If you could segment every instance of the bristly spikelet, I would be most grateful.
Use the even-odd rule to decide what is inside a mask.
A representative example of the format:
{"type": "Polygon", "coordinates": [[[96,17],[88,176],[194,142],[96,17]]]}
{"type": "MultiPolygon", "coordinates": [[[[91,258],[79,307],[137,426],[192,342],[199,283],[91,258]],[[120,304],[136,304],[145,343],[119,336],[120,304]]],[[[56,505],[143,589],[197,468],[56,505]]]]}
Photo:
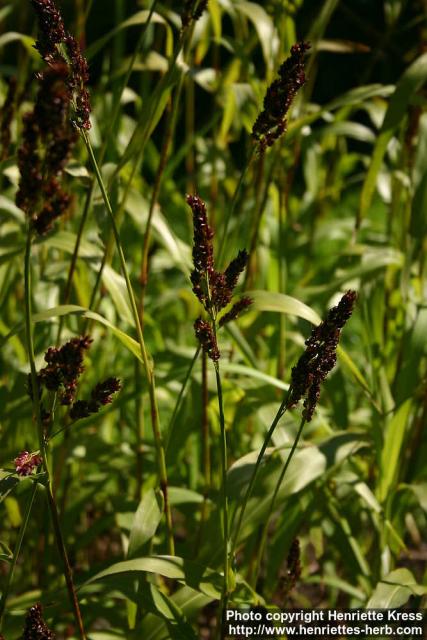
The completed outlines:
{"type": "Polygon", "coordinates": [[[292,102],[300,88],[305,84],[306,80],[304,66],[305,54],[311,46],[307,43],[301,42],[294,45],[290,51],[291,55],[282,64],[278,71],[278,78],[268,87],[263,104],[263,110],[259,115],[253,126],[252,137],[258,142],[261,153],[267,146],[271,146],[286,131],[286,116],[292,102]]]}
{"type": "Polygon", "coordinates": [[[355,291],[349,290],[343,296],[338,305],[329,311],[325,320],[312,330],[311,336],[305,341],[306,349],[292,370],[290,394],[287,405],[289,409],[296,406],[301,398],[304,398],[304,407],[303,416],[307,422],[311,420],[320,395],[321,384],[336,364],[336,352],[342,328],[351,316],[357,296],[355,291]]]}
{"type": "Polygon", "coordinates": [[[102,406],[112,403],[114,394],[116,394],[121,388],[121,383],[116,377],[111,377],[106,380],[96,385],[91,394],[91,399],[88,401],[77,400],[70,409],[69,415],[72,420],[78,420],[99,412],[102,406]]]}
{"type": "MultiPolygon", "coordinates": [[[[122,388],[120,380],[115,377],[110,377],[95,386],[88,401],[84,400],[76,400],[76,394],[79,379],[84,370],[84,360],[85,352],[91,347],[92,339],[88,336],[73,338],[60,347],[50,347],[45,354],[44,359],[47,365],[38,372],[37,377],[38,388],[41,400],[43,387],[49,391],[57,393],[60,404],[69,407],[69,417],[74,421],[96,414],[104,406],[112,403],[114,395],[122,388]]],[[[49,422],[50,416],[41,404],[42,416],[49,422]]],[[[32,400],[31,376],[28,383],[28,391],[32,400]]]]}
{"type": "MultiPolygon", "coordinates": [[[[204,350],[212,360],[217,361],[220,355],[217,343],[215,330],[217,314],[230,303],[240,275],[244,270],[248,261],[248,253],[244,250],[239,252],[236,258],[232,261],[224,272],[217,271],[214,264],[213,247],[213,230],[209,225],[205,202],[197,195],[187,195],[186,199],[193,212],[193,225],[194,229],[193,246],[193,261],[194,267],[190,277],[195,295],[202,304],[210,319],[210,323],[199,318],[195,324],[196,336],[204,350]]],[[[253,302],[247,296],[235,304],[230,311],[220,319],[219,327],[234,319],[253,302]]]]}
{"type": "Polygon", "coordinates": [[[70,63],[70,73],[68,83],[74,97],[75,103],[75,114],[74,123],[79,128],[87,130],[91,129],[90,117],[91,109],[89,91],[88,93],[87,84],[89,80],[89,72],[87,60],[82,54],[79,44],[71,34],[67,34],[65,42],[70,63]]]}
{"type": "Polygon", "coordinates": [[[242,313],[246,312],[253,303],[253,299],[247,296],[244,296],[234,304],[231,309],[220,318],[219,322],[219,326],[221,327],[229,322],[237,319],[242,313]]]}
{"type": "Polygon", "coordinates": [[[74,37],[69,33],[65,29],[62,17],[53,0],[30,0],[38,17],[38,38],[35,47],[47,64],[61,63],[67,65],[67,84],[69,89],[70,103],[74,112],[73,122],[77,128],[87,130],[91,128],[90,117],[91,109],[89,93],[87,87],[89,79],[88,63],[81,51],[80,46],[74,37]]]}
{"type": "Polygon", "coordinates": [[[195,335],[203,349],[206,354],[215,362],[219,361],[220,355],[216,338],[213,330],[210,324],[199,317],[194,323],[195,335]]]}
{"type": "Polygon", "coordinates": [[[300,544],[298,538],[295,538],[291,544],[287,559],[287,584],[288,592],[292,590],[295,586],[301,575],[300,548],[300,544]]]}
{"type": "Polygon", "coordinates": [[[58,59],[58,51],[57,46],[64,42],[66,34],[62,17],[53,0],[31,0],[31,3],[36,13],[38,20],[38,37],[35,47],[46,62],[51,62],[58,59]]]}
{"type": "Polygon", "coordinates": [[[59,348],[55,347],[49,348],[44,357],[47,366],[39,371],[38,376],[39,384],[43,385],[47,390],[59,392],[60,401],[62,405],[71,405],[74,400],[77,388],[77,383],[80,376],[84,370],[83,362],[84,356],[84,352],[88,350],[92,342],[91,338],[86,336],[78,338],[74,338],[69,341],[59,348]]]}
{"type": "Polygon", "coordinates": [[[24,115],[23,141],[18,152],[18,165],[20,173],[19,187],[16,196],[16,204],[25,211],[31,222],[32,226],[39,235],[43,235],[52,228],[53,222],[67,210],[72,198],[62,189],[61,180],[64,169],[76,141],[77,134],[70,122],[70,96],[67,84],[68,71],[65,63],[57,62],[52,64],[38,76],[40,85],[33,111],[24,115]]]}
{"type": "Polygon", "coordinates": [[[245,249],[239,252],[236,258],[231,261],[229,265],[226,269],[224,273],[227,287],[232,291],[234,290],[237,284],[239,277],[243,272],[246,267],[248,262],[249,256],[245,249]]]}
{"type": "Polygon", "coordinates": [[[33,470],[42,464],[43,460],[40,454],[35,453],[31,453],[27,451],[23,451],[14,459],[16,473],[20,476],[24,477],[32,474],[33,470]]]}
{"type": "Polygon", "coordinates": [[[201,303],[206,307],[207,301],[206,277],[210,278],[214,272],[213,263],[213,246],[212,242],[213,236],[213,231],[209,225],[207,217],[206,206],[199,196],[195,195],[188,195],[186,199],[193,212],[193,226],[194,232],[192,253],[194,268],[190,276],[191,281],[193,285],[193,291],[201,303]]]}
{"type": "Polygon", "coordinates": [[[56,638],[55,634],[49,629],[43,618],[42,606],[40,604],[36,604],[29,609],[26,617],[24,630],[20,640],[55,640],[56,638]]]}

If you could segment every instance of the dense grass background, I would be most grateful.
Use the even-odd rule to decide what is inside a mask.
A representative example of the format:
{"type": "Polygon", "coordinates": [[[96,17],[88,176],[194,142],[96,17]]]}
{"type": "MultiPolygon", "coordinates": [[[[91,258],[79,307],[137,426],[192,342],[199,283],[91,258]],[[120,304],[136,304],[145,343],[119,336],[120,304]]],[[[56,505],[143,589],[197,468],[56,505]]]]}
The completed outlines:
{"type": "MultiPolygon", "coordinates": [[[[357,308],[344,333],[338,365],[326,383],[313,421],[305,427],[303,439],[279,496],[259,579],[255,585],[254,567],[259,537],[282,461],[299,425],[300,410],[289,412],[281,422],[245,516],[237,567],[241,579],[233,602],[286,606],[420,606],[426,585],[427,469],[426,286],[427,124],[425,82],[427,75],[425,1],[277,0],[262,2],[212,0],[174,66],[173,55],[179,36],[181,3],[160,1],[146,31],[148,2],[64,0],[61,5],[67,27],[84,42],[91,72],[92,122],[90,137],[108,187],[137,299],[141,296],[141,265],[150,205],[160,175],[148,249],[149,276],[145,293],[144,337],[154,361],[161,427],[165,438],[177,557],[184,559],[180,577],[156,556],[166,553],[165,527],[160,518],[155,459],[144,373],[138,362],[132,316],[109,222],[98,186],[87,200],[94,178],[84,145],[80,142],[67,169],[67,183],[74,196],[71,213],[33,247],[32,262],[36,360],[41,367],[45,350],[56,342],[60,321],[63,340],[86,331],[94,338],[80,386],[82,396],[107,375],[118,375],[124,387],[111,408],[77,424],[53,441],[51,449],[57,497],[86,625],[92,639],[210,637],[221,568],[219,422],[214,373],[202,356],[190,367],[197,346],[192,326],[201,309],[190,288],[192,221],[184,194],[196,191],[206,200],[224,262],[243,247],[251,250],[249,271],[239,287],[254,296],[253,309],[221,334],[220,343],[229,452],[229,499],[236,506],[310,329],[348,287],[359,291],[357,308]],[[263,156],[253,156],[243,178],[224,247],[221,241],[225,219],[249,153],[251,128],[260,109],[265,90],[293,43],[304,38],[313,44],[307,63],[308,82],[293,105],[286,135],[263,156]],[[302,576],[291,594],[284,595],[287,553],[296,535],[301,541],[302,576]],[[65,284],[86,201],[87,214],[70,294],[65,284]],[[105,264],[99,288],[96,283],[104,255],[105,264]],[[214,572],[202,581],[201,574],[208,566],[214,572]],[[134,561],[123,570],[116,563],[134,561]],[[105,569],[104,577],[89,581],[105,569]]],[[[8,77],[17,77],[19,98],[12,126],[12,141],[0,164],[0,332],[2,336],[0,406],[0,589],[5,583],[33,483],[13,475],[13,460],[21,450],[37,450],[38,442],[25,382],[29,368],[23,328],[24,213],[13,204],[18,181],[17,156],[24,113],[30,109],[37,88],[33,73],[43,66],[34,47],[35,19],[28,1],[2,1],[0,11],[0,105],[6,97],[8,77]]],[[[59,638],[75,636],[42,488],[38,489],[30,516],[2,629],[7,640],[20,637],[25,609],[40,599],[59,638]]]]}

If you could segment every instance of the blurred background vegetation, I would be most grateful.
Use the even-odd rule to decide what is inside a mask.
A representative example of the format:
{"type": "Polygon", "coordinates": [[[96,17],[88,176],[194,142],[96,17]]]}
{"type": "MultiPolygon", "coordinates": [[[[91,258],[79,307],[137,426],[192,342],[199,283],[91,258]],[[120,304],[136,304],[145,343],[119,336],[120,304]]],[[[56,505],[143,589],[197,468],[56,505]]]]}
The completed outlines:
{"type": "MultiPolygon", "coordinates": [[[[196,191],[206,200],[219,245],[225,217],[242,173],[246,169],[224,250],[225,258],[243,247],[251,250],[249,274],[240,289],[252,292],[254,308],[220,336],[230,463],[230,501],[236,505],[256,457],[242,458],[260,447],[310,329],[348,287],[359,292],[356,313],[345,330],[339,364],[324,387],[315,419],[305,427],[303,441],[281,493],[257,592],[237,592],[237,600],[287,606],[396,606],[421,603],[426,583],[427,474],[426,279],[427,131],[426,97],[427,61],[426,0],[265,0],[210,0],[171,73],[171,61],[179,38],[181,2],[159,2],[141,43],[150,3],[119,0],[65,0],[60,4],[67,27],[84,44],[91,72],[92,140],[98,158],[105,144],[102,172],[109,188],[135,290],[139,297],[142,253],[149,209],[159,167],[164,167],[153,217],[144,313],[144,334],[155,364],[162,429],[165,435],[178,556],[220,570],[218,503],[219,473],[219,429],[214,378],[200,357],[193,368],[181,403],[176,405],[196,348],[192,325],[200,311],[190,285],[192,222],[184,194],[196,191]],[[286,135],[262,156],[255,155],[247,168],[251,130],[267,87],[293,43],[303,39],[312,42],[307,62],[308,82],[293,105],[286,135]],[[296,535],[301,540],[303,573],[291,595],[283,595],[288,550],[296,535]],[[170,132],[171,141],[164,159],[161,152],[170,132]]],[[[163,523],[146,523],[139,502],[156,484],[154,454],[144,380],[132,350],[133,322],[107,216],[97,186],[90,204],[70,294],[66,300],[66,280],[92,176],[82,143],[67,168],[67,185],[74,195],[72,213],[34,246],[33,281],[38,365],[58,336],[58,306],[68,302],[98,313],[96,319],[84,317],[82,309],[63,308],[63,339],[89,330],[94,339],[81,385],[83,395],[107,374],[121,377],[123,390],[111,409],[77,424],[54,442],[53,461],[62,519],[91,639],[210,637],[212,596],[188,572],[178,589],[153,564],[150,592],[143,591],[142,608],[132,572],[86,584],[90,577],[124,559],[166,552],[163,523]],[[95,287],[106,254],[100,288],[95,287]],[[138,541],[138,530],[150,531],[138,541]]],[[[0,332],[1,336],[0,441],[1,460],[0,588],[7,574],[31,483],[11,475],[15,455],[38,446],[25,386],[28,369],[23,328],[23,289],[24,215],[13,203],[19,177],[16,163],[24,113],[30,109],[36,91],[35,72],[43,66],[34,47],[36,24],[29,1],[0,1],[0,105],[5,101],[9,77],[17,77],[18,89],[10,142],[0,164],[0,332]]],[[[26,608],[41,598],[54,628],[65,637],[74,637],[43,498],[39,491],[30,517],[4,626],[6,639],[18,638],[26,608]]],[[[284,417],[245,518],[237,569],[250,583],[259,533],[280,468],[282,449],[292,443],[298,424],[298,410],[284,417]]]]}

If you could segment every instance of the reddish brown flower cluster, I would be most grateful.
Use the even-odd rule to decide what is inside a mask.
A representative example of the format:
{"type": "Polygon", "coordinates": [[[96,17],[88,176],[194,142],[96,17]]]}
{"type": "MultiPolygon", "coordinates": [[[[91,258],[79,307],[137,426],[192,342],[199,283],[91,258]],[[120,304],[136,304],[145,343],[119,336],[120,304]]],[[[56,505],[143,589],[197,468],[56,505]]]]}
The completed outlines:
{"type": "Polygon", "coordinates": [[[301,398],[305,398],[303,416],[307,422],[311,420],[320,395],[321,384],[336,363],[336,352],[342,328],[351,316],[357,296],[356,292],[349,290],[343,296],[338,305],[329,311],[325,320],[312,330],[311,336],[306,340],[306,350],[292,370],[290,396],[287,404],[288,408],[296,407],[301,398]]]}
{"type": "Polygon", "coordinates": [[[186,0],[184,6],[181,16],[182,28],[185,29],[190,23],[198,20],[202,15],[206,8],[208,4],[208,0],[186,0]]]}
{"type": "Polygon", "coordinates": [[[30,0],[37,14],[39,30],[39,36],[35,46],[46,63],[50,65],[60,63],[65,64],[67,69],[67,85],[69,89],[69,95],[75,112],[74,123],[78,128],[91,129],[90,116],[91,108],[87,84],[89,80],[88,64],[81,52],[79,44],[71,34],[66,32],[62,17],[53,0],[30,0]]]}
{"type": "Polygon", "coordinates": [[[203,349],[211,359],[215,362],[219,361],[220,355],[215,334],[213,329],[210,324],[199,317],[194,324],[195,333],[196,337],[201,345],[203,349]]]}
{"type": "Polygon", "coordinates": [[[45,359],[47,366],[39,372],[39,378],[48,390],[57,391],[61,389],[61,404],[66,405],[70,405],[74,399],[77,387],[78,379],[84,370],[83,362],[84,356],[84,352],[89,349],[92,339],[87,336],[79,338],[74,338],[69,341],[59,348],[50,347],[45,355],[45,359]]]}
{"type": "Polygon", "coordinates": [[[40,85],[34,110],[24,116],[23,142],[18,153],[18,164],[21,176],[16,198],[16,204],[27,213],[36,232],[41,235],[51,229],[54,221],[68,209],[72,198],[63,189],[60,182],[66,164],[78,135],[70,123],[70,105],[69,90],[66,83],[68,72],[65,63],[54,63],[39,75],[40,85]]]}
{"type": "Polygon", "coordinates": [[[9,79],[8,86],[8,90],[0,112],[0,161],[5,160],[9,155],[9,149],[11,141],[11,125],[14,113],[17,84],[16,78],[13,77],[9,79]]]}
{"type": "MultiPolygon", "coordinates": [[[[52,347],[48,349],[44,357],[47,366],[40,370],[37,375],[40,396],[41,398],[43,387],[49,391],[57,392],[61,404],[70,407],[69,416],[74,421],[84,418],[99,411],[101,407],[111,403],[114,395],[121,389],[121,383],[117,378],[111,377],[102,382],[97,384],[93,390],[89,401],[75,400],[79,378],[85,369],[83,364],[85,352],[91,347],[92,339],[87,336],[73,338],[60,347],[52,347]]],[[[43,421],[48,421],[50,416],[41,406],[43,421]]],[[[28,390],[32,399],[32,391],[31,378],[29,375],[28,390]]]]}
{"type": "Polygon", "coordinates": [[[96,385],[91,394],[91,399],[88,401],[77,400],[70,409],[70,418],[75,421],[89,416],[98,412],[101,408],[101,407],[112,403],[114,394],[118,392],[121,388],[121,382],[116,378],[112,377],[96,385]]]}
{"type": "Polygon", "coordinates": [[[33,470],[37,467],[42,464],[42,456],[36,453],[31,453],[27,451],[23,451],[14,459],[16,473],[21,476],[27,476],[32,474],[33,470]]]}
{"type": "Polygon", "coordinates": [[[300,577],[301,573],[300,550],[300,546],[299,541],[296,537],[291,544],[287,559],[286,581],[287,585],[287,592],[291,591],[295,586],[300,577]]]}
{"type": "Polygon", "coordinates": [[[244,296],[236,302],[227,313],[225,313],[220,319],[219,324],[220,328],[229,322],[234,320],[247,310],[251,306],[253,302],[252,297],[244,296]]]}
{"type": "Polygon", "coordinates": [[[87,130],[91,129],[90,117],[91,109],[89,93],[87,89],[87,84],[89,80],[89,73],[88,64],[86,58],[82,55],[79,44],[71,34],[67,34],[66,41],[67,52],[71,70],[69,80],[69,86],[75,98],[75,123],[77,127],[87,130]]]}
{"type": "Polygon", "coordinates": [[[42,607],[39,603],[29,609],[26,617],[24,631],[21,640],[55,640],[56,636],[48,627],[44,621],[42,607]]]}
{"type": "MultiPolygon", "coordinates": [[[[213,249],[213,231],[208,222],[206,206],[198,195],[187,195],[187,202],[192,209],[194,233],[193,242],[193,260],[194,268],[190,276],[194,292],[212,321],[216,321],[217,315],[222,310],[230,303],[240,275],[245,269],[249,257],[245,250],[239,252],[238,256],[231,262],[224,272],[220,272],[215,269],[213,249]]],[[[205,351],[213,361],[217,361],[220,356],[214,330],[210,323],[199,318],[195,324],[196,336],[205,351]]],[[[248,308],[252,302],[250,298],[246,297],[236,303],[219,321],[219,327],[237,318],[239,314],[248,308]]]]}
{"type": "Polygon", "coordinates": [[[40,386],[44,386],[47,390],[58,392],[61,404],[67,406],[72,404],[74,400],[77,388],[78,379],[84,370],[83,362],[84,356],[84,352],[89,349],[92,341],[88,336],[72,339],[59,348],[53,347],[49,348],[44,357],[47,366],[40,370],[38,374],[38,381],[40,386]]]}
{"type": "Polygon", "coordinates": [[[305,52],[311,47],[308,43],[302,42],[296,44],[291,48],[290,57],[285,60],[278,71],[279,77],[268,87],[263,104],[263,109],[253,126],[252,133],[253,138],[259,143],[260,150],[264,151],[267,146],[271,146],[286,131],[286,115],[294,98],[298,91],[306,82],[304,67],[305,52]]]}
{"type": "Polygon", "coordinates": [[[38,39],[35,46],[45,61],[50,62],[57,59],[57,45],[63,43],[66,37],[66,33],[62,17],[53,0],[31,0],[31,3],[37,15],[39,28],[38,39]]]}

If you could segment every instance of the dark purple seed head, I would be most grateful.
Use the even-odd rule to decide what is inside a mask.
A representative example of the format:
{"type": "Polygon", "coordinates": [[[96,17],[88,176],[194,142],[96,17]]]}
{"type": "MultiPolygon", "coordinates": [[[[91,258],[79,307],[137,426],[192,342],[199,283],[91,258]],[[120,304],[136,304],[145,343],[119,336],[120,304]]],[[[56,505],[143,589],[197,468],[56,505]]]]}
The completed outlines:
{"type": "Polygon", "coordinates": [[[26,476],[31,475],[34,470],[43,462],[41,455],[37,453],[31,453],[27,451],[23,451],[14,459],[16,473],[21,476],[26,476]]]}
{"type": "Polygon", "coordinates": [[[259,145],[260,150],[264,151],[267,146],[271,146],[286,131],[286,116],[291,104],[300,88],[305,84],[306,80],[304,67],[305,55],[310,47],[308,43],[303,42],[295,44],[291,49],[290,55],[282,64],[278,71],[278,78],[268,87],[263,104],[263,109],[253,126],[252,135],[259,145]]]}
{"type": "Polygon", "coordinates": [[[325,319],[317,327],[313,328],[310,336],[306,341],[306,349],[292,370],[290,395],[287,406],[291,408],[297,405],[300,399],[304,398],[304,405],[303,416],[307,422],[311,420],[319,398],[321,386],[328,374],[336,364],[336,352],[342,328],[351,316],[357,296],[356,292],[349,290],[342,297],[338,305],[330,309],[325,319]]]}
{"type": "Polygon", "coordinates": [[[253,299],[247,296],[244,296],[233,305],[229,312],[228,312],[222,316],[219,322],[219,326],[221,327],[229,322],[237,319],[241,314],[246,312],[253,303],[253,299]]]}
{"type": "Polygon", "coordinates": [[[24,631],[21,640],[55,640],[56,638],[55,634],[48,628],[43,618],[43,613],[41,604],[37,604],[32,607],[29,610],[26,617],[24,631]]]}
{"type": "Polygon", "coordinates": [[[215,335],[212,328],[210,324],[199,317],[194,323],[195,335],[204,351],[215,363],[220,359],[220,355],[215,335]]]}
{"type": "Polygon", "coordinates": [[[97,384],[92,392],[91,396],[93,401],[98,405],[106,405],[111,403],[113,399],[114,394],[118,392],[121,388],[120,380],[114,377],[111,377],[101,383],[97,384]]]}

